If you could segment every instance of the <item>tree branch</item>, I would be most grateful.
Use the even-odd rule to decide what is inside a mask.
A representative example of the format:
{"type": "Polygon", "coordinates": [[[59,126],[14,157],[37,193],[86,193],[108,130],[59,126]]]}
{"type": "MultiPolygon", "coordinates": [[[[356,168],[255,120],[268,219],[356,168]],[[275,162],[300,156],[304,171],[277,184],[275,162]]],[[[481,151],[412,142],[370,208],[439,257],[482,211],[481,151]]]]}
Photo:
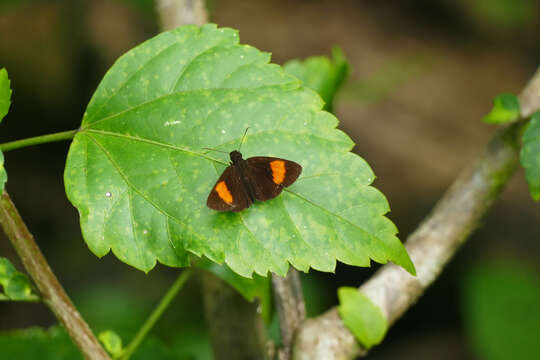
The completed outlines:
{"type": "Polygon", "coordinates": [[[208,21],[208,17],[204,0],[157,0],[157,9],[159,16],[162,31],[170,30],[182,25],[193,24],[201,26],[208,21]]]}
{"type": "Polygon", "coordinates": [[[278,360],[287,360],[291,358],[292,347],[295,334],[298,329],[306,317],[305,305],[298,271],[291,267],[286,277],[282,277],[272,274],[272,279],[274,299],[279,319],[282,343],[281,347],[278,351],[278,360]]]}
{"type": "MultiPolygon", "coordinates": [[[[400,267],[390,264],[383,266],[372,278],[358,289],[363,292],[380,308],[391,326],[406,310],[411,307],[440,273],[444,267],[475,228],[496,199],[518,166],[519,145],[521,129],[525,121],[520,121],[499,130],[488,144],[483,153],[475,163],[463,170],[429,215],[408,238],[405,246],[416,267],[417,276],[413,277],[400,267]]],[[[299,331],[294,348],[294,359],[299,360],[309,359],[314,360],[350,359],[365,354],[366,350],[360,347],[352,334],[344,325],[339,316],[336,308],[332,308],[324,314],[316,318],[306,321],[299,331]]],[[[540,108],[540,70],[531,80],[520,97],[522,115],[526,117],[540,108]]]]}
{"type": "Polygon", "coordinates": [[[204,305],[206,315],[210,330],[213,351],[216,360],[241,359],[258,359],[263,360],[267,358],[265,328],[258,309],[260,305],[258,301],[248,302],[233,288],[217,277],[210,273],[201,273],[204,305]]]}
{"type": "Polygon", "coordinates": [[[26,270],[36,285],[44,302],[50,308],[86,358],[94,360],[101,360],[110,359],[88,326],[74,306],[49,266],[36,243],[6,191],[4,190],[0,202],[0,224],[13,245],[26,270]]]}

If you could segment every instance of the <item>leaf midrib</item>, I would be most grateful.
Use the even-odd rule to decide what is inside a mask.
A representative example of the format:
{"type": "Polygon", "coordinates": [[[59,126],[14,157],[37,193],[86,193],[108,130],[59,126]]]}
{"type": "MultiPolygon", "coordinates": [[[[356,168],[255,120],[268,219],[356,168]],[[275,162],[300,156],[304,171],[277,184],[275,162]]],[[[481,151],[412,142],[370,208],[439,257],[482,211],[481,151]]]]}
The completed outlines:
{"type": "MultiPolygon", "coordinates": [[[[158,142],[151,140],[118,133],[92,129],[87,129],[86,132],[95,133],[131,139],[131,140],[144,142],[171,149],[181,151],[205,158],[218,163],[229,165],[229,163],[224,161],[212,158],[204,154],[172,145],[158,142]]],[[[170,216],[181,224],[185,225],[182,221],[166,213],[164,210],[160,208],[145,196],[133,185],[128,181],[126,176],[120,169],[120,168],[112,158],[105,148],[91,136],[87,136],[93,140],[106,155],[128,186],[132,187],[138,194],[155,207],[166,216],[170,216]]],[[[374,237],[378,240],[382,240],[379,237],[372,234],[370,232],[355,224],[343,217],[321,206],[293,191],[289,189],[283,189],[298,197],[308,203],[341,220],[360,230],[364,233],[374,237]]],[[[275,131],[273,128],[271,131],[275,131]]]]}

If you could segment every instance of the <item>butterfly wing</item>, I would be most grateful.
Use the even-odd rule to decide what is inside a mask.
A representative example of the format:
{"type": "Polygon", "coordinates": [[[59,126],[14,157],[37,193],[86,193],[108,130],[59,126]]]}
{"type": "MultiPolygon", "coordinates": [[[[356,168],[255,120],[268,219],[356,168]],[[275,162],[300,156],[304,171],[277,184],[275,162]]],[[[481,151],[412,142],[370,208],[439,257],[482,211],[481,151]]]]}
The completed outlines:
{"type": "Polygon", "coordinates": [[[284,187],[288,187],[298,178],[302,171],[302,167],[294,161],[271,157],[251,157],[246,160],[248,164],[248,178],[256,200],[263,201],[271,199],[279,195],[284,187]]]}
{"type": "Polygon", "coordinates": [[[252,202],[247,194],[240,177],[238,173],[238,169],[231,165],[226,168],[212,189],[207,200],[207,206],[213,210],[222,211],[229,211],[238,212],[250,206],[252,202]]]}

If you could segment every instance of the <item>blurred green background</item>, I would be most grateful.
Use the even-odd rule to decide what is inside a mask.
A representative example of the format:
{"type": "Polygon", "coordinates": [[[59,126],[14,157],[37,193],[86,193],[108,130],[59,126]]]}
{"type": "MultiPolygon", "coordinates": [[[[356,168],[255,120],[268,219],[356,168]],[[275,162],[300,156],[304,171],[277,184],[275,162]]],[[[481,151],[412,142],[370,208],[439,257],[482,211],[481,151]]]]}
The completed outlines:
{"type": "MultiPolygon", "coordinates": [[[[239,29],[242,42],[272,53],[275,63],[317,55],[330,55],[332,47],[338,44],[351,64],[351,73],[333,106],[343,128],[357,144],[355,151],[368,161],[378,177],[375,185],[385,193],[393,210],[389,215],[399,228],[402,240],[413,231],[462,168],[472,161],[496,129],[479,121],[490,110],[492,97],[501,92],[519,92],[540,64],[540,0],[388,0],[383,2],[315,0],[211,0],[211,22],[239,29]]],[[[410,311],[390,330],[384,343],[369,354],[369,359],[532,359],[539,356],[531,351],[540,335],[540,276],[540,208],[528,195],[522,171],[518,172],[484,222],[436,282],[410,311]]],[[[105,72],[120,54],[157,33],[158,25],[152,0],[114,0],[70,1],[4,0],[0,4],[0,67],[7,67],[13,88],[12,109],[1,125],[0,142],[77,128],[91,95],[105,72]]],[[[18,150],[5,154],[8,178],[7,189],[59,279],[95,332],[113,328],[127,342],[179,272],[159,265],[147,275],[125,265],[109,254],[100,260],[90,253],[81,237],[76,211],[65,198],[62,177],[68,142],[18,150]]],[[[211,359],[198,279],[192,279],[160,320],[147,347],[166,347],[161,358],[211,359]]],[[[313,272],[303,277],[309,314],[316,315],[337,302],[336,287],[359,285],[375,271],[339,265],[335,275],[313,272]]],[[[55,319],[44,305],[0,302],[0,331],[55,324],[55,319]]],[[[33,333],[0,335],[0,346],[24,346],[33,333]]],[[[23,269],[5,235],[0,236],[0,255],[10,258],[18,269],[23,269]]],[[[160,351],[149,350],[155,357],[160,351]]]]}

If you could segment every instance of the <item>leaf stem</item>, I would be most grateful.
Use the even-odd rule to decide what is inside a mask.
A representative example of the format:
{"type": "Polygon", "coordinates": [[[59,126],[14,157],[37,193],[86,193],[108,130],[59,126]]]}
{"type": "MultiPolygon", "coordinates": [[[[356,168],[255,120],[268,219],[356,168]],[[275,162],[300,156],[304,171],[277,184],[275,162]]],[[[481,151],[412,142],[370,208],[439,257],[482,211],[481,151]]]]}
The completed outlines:
{"type": "Polygon", "coordinates": [[[130,343],[123,351],[119,358],[122,360],[128,360],[138,347],[142,341],[152,328],[168,306],[182,288],[183,286],[193,273],[192,269],[187,269],[181,272],[181,273],[153,311],[134,337],[130,343]]]}
{"type": "Polygon", "coordinates": [[[78,129],[74,129],[76,130],[72,130],[55,133],[28,138],[9,142],[0,144],[0,150],[4,152],[17,149],[40,144],[72,139],[78,131],[78,129]]]}

